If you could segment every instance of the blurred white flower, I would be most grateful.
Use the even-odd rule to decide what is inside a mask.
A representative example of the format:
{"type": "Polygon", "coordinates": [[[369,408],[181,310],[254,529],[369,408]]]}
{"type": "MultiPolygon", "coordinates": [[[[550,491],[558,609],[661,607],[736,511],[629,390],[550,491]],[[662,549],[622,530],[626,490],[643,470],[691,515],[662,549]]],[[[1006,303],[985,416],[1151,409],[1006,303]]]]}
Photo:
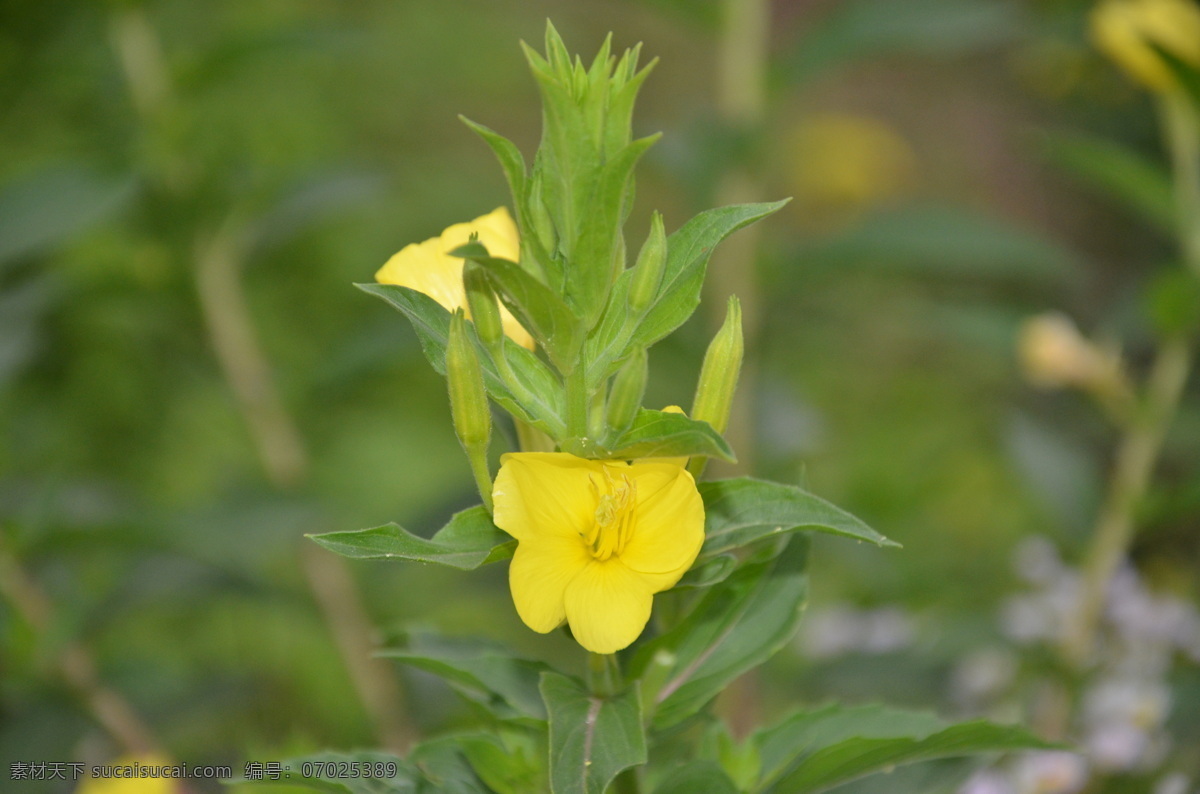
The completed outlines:
{"type": "Polygon", "coordinates": [[[1078,754],[1063,751],[1046,751],[1024,754],[1017,762],[1014,772],[1020,794],[1073,794],[1082,788],[1087,778],[1087,765],[1084,759],[1078,754]]]}
{"type": "Polygon", "coordinates": [[[888,607],[872,610],[859,610],[843,603],[813,610],[805,619],[800,650],[813,659],[827,659],[853,653],[876,655],[897,651],[909,646],[914,641],[915,631],[911,618],[899,608],[888,607]]]}
{"type": "Polygon", "coordinates": [[[1051,541],[1043,536],[1033,536],[1023,539],[1014,550],[1013,563],[1015,571],[1027,582],[1034,585],[1049,586],[1066,572],[1056,547],[1051,541]]]}
{"type": "Polygon", "coordinates": [[[1190,782],[1189,778],[1185,775],[1181,773],[1172,773],[1162,778],[1156,785],[1152,794],[1187,794],[1190,782]]]}
{"type": "Polygon", "coordinates": [[[986,649],[971,653],[954,668],[951,679],[951,692],[956,702],[965,707],[971,707],[998,696],[1012,683],[1017,669],[1017,661],[1012,653],[998,649],[986,649]]]}
{"type": "Polygon", "coordinates": [[[958,790],[958,794],[1017,794],[1016,789],[1006,776],[995,770],[981,770],[970,777],[958,790]]]}

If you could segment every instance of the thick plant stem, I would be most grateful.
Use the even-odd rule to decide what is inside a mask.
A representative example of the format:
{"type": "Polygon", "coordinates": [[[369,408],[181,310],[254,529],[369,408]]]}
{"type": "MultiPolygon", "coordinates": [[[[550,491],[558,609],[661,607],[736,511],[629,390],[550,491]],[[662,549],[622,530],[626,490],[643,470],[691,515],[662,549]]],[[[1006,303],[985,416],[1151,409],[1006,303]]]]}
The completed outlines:
{"type": "Polygon", "coordinates": [[[573,371],[566,378],[565,386],[567,406],[567,416],[566,431],[568,436],[573,438],[582,439],[588,436],[590,402],[587,385],[586,366],[585,362],[580,360],[573,371]]]}
{"type": "Polygon", "coordinates": [[[617,693],[620,674],[617,660],[615,654],[599,654],[589,652],[588,657],[587,677],[589,689],[594,696],[606,698],[617,693]]]}
{"type": "Polygon", "coordinates": [[[1162,345],[1149,378],[1144,414],[1127,432],[1118,448],[1108,493],[1095,526],[1092,544],[1084,563],[1079,604],[1065,635],[1063,649],[1067,660],[1080,667],[1087,664],[1093,649],[1109,583],[1127,552],[1135,531],[1135,513],[1146,492],[1168,427],[1175,413],[1189,373],[1191,352],[1190,346],[1181,338],[1171,338],[1162,345]]]}
{"type": "MultiPolygon", "coordinates": [[[[1160,346],[1146,386],[1145,401],[1140,414],[1129,425],[1119,445],[1107,497],[1101,509],[1084,564],[1079,605],[1063,637],[1062,651],[1066,659],[1077,667],[1087,666],[1092,654],[1109,584],[1130,546],[1135,533],[1135,513],[1146,492],[1168,428],[1175,415],[1191,370],[1192,346],[1187,336],[1177,335],[1165,339],[1160,346]]],[[[1178,214],[1180,250],[1188,269],[1200,279],[1200,116],[1186,96],[1170,92],[1162,97],[1160,108],[1173,169],[1178,214]]]]}
{"type": "Polygon", "coordinates": [[[488,465],[486,449],[474,449],[466,451],[475,481],[482,500],[489,514],[493,512],[492,486],[493,484],[488,465]]]}

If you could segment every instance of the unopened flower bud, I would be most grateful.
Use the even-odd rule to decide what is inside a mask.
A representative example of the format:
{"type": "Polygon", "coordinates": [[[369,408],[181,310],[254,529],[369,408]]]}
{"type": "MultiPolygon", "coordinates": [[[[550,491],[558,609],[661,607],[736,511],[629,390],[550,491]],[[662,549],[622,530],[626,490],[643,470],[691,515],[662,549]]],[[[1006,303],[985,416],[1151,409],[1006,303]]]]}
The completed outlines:
{"type": "Polygon", "coordinates": [[[1100,49],[1134,78],[1152,90],[1165,91],[1177,89],[1178,79],[1155,48],[1169,53],[1185,63],[1200,68],[1200,7],[1192,0],[1104,0],[1093,9],[1090,20],[1092,37],[1096,45],[1100,49]]]}
{"type": "Polygon", "coordinates": [[[464,312],[460,309],[452,316],[446,350],[446,372],[453,422],[457,436],[467,451],[486,449],[491,436],[491,419],[478,354],[467,330],[464,312]]]}
{"type": "Polygon", "coordinates": [[[1112,354],[1103,350],[1084,338],[1072,321],[1063,314],[1052,312],[1030,318],[1023,323],[1018,334],[1017,349],[1019,361],[1025,376],[1030,383],[1041,388],[1054,389],[1072,386],[1087,388],[1103,387],[1117,377],[1120,370],[1119,360],[1112,354]]]}
{"type": "Polygon", "coordinates": [[[480,339],[488,349],[495,351],[503,342],[504,330],[497,298],[482,267],[474,262],[467,262],[463,271],[463,281],[470,313],[480,339]]]}
{"type": "Polygon", "coordinates": [[[707,422],[719,433],[724,432],[730,413],[743,357],[743,338],[740,303],[736,296],[731,296],[728,303],[726,319],[710,344],[704,359],[691,413],[691,418],[707,422]]]}
{"type": "Polygon", "coordinates": [[[631,424],[641,406],[648,376],[648,357],[644,347],[631,355],[616,375],[611,389],[607,406],[606,423],[612,435],[620,434],[631,424]]]}
{"type": "Polygon", "coordinates": [[[662,215],[656,212],[652,216],[650,232],[640,251],[632,273],[628,296],[628,304],[634,315],[640,317],[646,310],[656,295],[663,277],[667,256],[667,244],[662,215]]]}

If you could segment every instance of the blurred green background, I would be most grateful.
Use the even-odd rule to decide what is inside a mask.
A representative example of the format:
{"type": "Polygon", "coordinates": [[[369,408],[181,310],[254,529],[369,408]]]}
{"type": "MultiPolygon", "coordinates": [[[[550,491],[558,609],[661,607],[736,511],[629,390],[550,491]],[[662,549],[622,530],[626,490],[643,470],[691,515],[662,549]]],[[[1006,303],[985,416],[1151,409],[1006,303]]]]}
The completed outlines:
{"type": "MultiPolygon", "coordinates": [[[[402,317],[355,289],[398,249],[507,202],[505,182],[486,148],[455,118],[460,112],[513,138],[528,156],[539,139],[539,104],[516,42],[538,43],[550,16],[571,48],[590,56],[607,32],[661,61],[642,93],[634,131],[666,133],[644,162],[629,240],[642,240],[651,208],[663,210],[669,230],[736,191],[797,200],[762,225],[757,257],[713,264],[755,291],[755,378],[742,396],[754,432],[741,440],[756,473],[812,488],[906,546],[889,552],[818,538],[813,571],[812,615],[833,609],[881,620],[881,639],[785,650],[730,708],[744,720],[831,698],[934,707],[948,714],[979,713],[952,686],[963,659],[990,652],[1020,668],[1009,695],[986,706],[1004,718],[1029,720],[1039,664],[1005,640],[998,615],[1005,597],[1023,586],[1010,561],[1021,538],[1045,536],[1077,562],[1093,520],[1115,434],[1082,395],[1037,392],[1022,383],[1012,349],[1021,319],[1059,308],[1096,336],[1120,341],[1135,373],[1143,369],[1154,338],[1146,302],[1174,261],[1170,237],[1089,179],[1085,146],[1109,140],[1148,162],[1147,191],[1164,162],[1151,102],[1087,45],[1084,2],[1073,0],[777,0],[771,8],[765,110],[741,123],[718,100],[725,4],[709,0],[243,2],[0,0],[0,669],[0,762],[106,760],[124,748],[97,720],[97,692],[119,693],[158,747],[188,764],[241,764],[319,750],[397,744],[461,722],[464,707],[433,678],[362,662],[371,646],[413,624],[501,639],[529,655],[573,659],[569,641],[529,633],[514,615],[501,566],[472,576],[412,566],[336,562],[302,535],[395,522],[428,533],[476,497],[452,429],[443,388],[402,317]]],[[[1193,389],[1170,436],[1133,556],[1152,587],[1194,603],[1200,559],[1200,407],[1193,389]]],[[[703,349],[726,296],[715,285],[705,311],[652,352],[651,406],[689,402],[703,349]]],[[[1194,776],[1200,766],[1200,676],[1193,661],[1173,666],[1170,768],[1194,776]]],[[[1149,791],[1157,768],[1119,775],[1114,790],[1149,791]]],[[[66,791],[68,783],[4,783],[18,791],[66,791]]]]}

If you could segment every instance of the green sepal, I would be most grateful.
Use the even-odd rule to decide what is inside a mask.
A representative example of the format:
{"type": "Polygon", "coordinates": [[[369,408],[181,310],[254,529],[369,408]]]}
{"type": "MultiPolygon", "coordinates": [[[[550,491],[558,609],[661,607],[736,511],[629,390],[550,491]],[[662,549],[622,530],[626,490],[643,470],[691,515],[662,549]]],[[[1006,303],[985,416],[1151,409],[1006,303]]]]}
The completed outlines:
{"type": "Polygon", "coordinates": [[[580,681],[554,672],[544,672],[541,677],[540,689],[549,717],[549,751],[551,787],[554,794],[602,794],[617,775],[625,769],[646,763],[647,749],[637,682],[623,692],[606,697],[590,694],[580,681]]]}
{"type": "Polygon", "coordinates": [[[539,690],[539,676],[550,668],[544,662],[516,658],[503,645],[481,638],[451,638],[427,631],[414,630],[406,633],[402,647],[391,647],[381,650],[378,654],[437,675],[468,700],[482,705],[500,720],[515,720],[532,725],[546,721],[546,712],[539,690]]]}
{"type": "MultiPolygon", "coordinates": [[[[532,352],[517,344],[505,345],[507,358],[516,375],[526,386],[534,402],[527,404],[518,401],[503,382],[488,351],[476,338],[480,353],[480,361],[488,394],[509,413],[553,437],[559,437],[563,434],[561,397],[562,391],[558,379],[546,364],[532,352]]],[[[451,314],[430,296],[407,287],[389,284],[355,284],[360,290],[381,298],[404,314],[410,321],[420,341],[427,359],[439,374],[445,374],[444,362],[451,314]]],[[[470,335],[475,336],[473,326],[470,335]]]]}
{"type": "Polygon", "coordinates": [[[644,697],[653,729],[662,731],[694,715],[738,676],[767,660],[790,641],[796,630],[807,594],[806,564],[809,539],[802,535],[793,535],[782,553],[769,560],[743,565],[725,581],[709,589],[694,609],[670,631],[639,647],[630,665],[630,677],[639,678],[652,666],[657,667],[650,679],[663,682],[653,692],[647,691],[644,697]]]}
{"type": "Polygon", "coordinates": [[[639,410],[630,427],[615,440],[604,456],[611,458],[630,459],[661,457],[685,457],[695,455],[703,455],[733,462],[735,458],[727,442],[707,423],[694,420],[682,414],[665,412],[643,408],[639,410]]]}
{"type": "Polygon", "coordinates": [[[328,550],[353,559],[394,559],[439,564],[465,571],[510,558],[518,542],[496,527],[484,506],[477,506],[455,514],[445,526],[428,539],[417,536],[395,523],[368,529],[305,535],[328,550]]]}
{"type": "Polygon", "coordinates": [[[757,732],[752,740],[758,745],[764,774],[755,790],[775,794],[815,794],[875,773],[887,772],[899,765],[944,758],[1032,749],[1065,749],[1063,745],[1046,742],[1020,726],[1002,725],[980,720],[947,726],[933,715],[881,706],[844,707],[832,705],[788,717],[779,725],[757,732]]]}

